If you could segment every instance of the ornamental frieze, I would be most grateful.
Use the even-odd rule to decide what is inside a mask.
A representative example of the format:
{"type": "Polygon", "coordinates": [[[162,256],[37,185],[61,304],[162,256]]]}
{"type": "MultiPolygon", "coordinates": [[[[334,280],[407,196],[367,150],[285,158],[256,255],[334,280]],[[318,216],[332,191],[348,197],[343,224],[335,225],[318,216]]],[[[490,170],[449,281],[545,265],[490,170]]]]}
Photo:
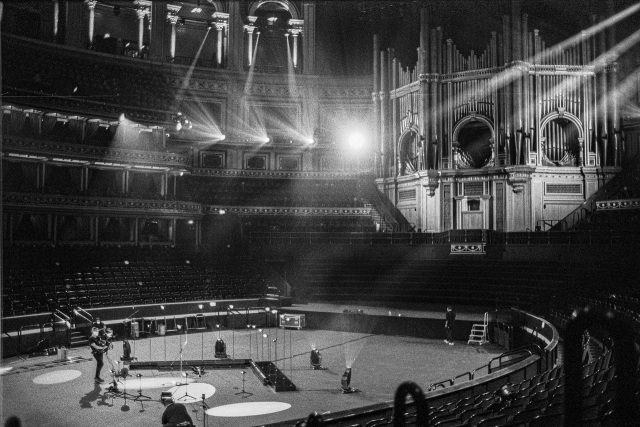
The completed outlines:
{"type": "Polygon", "coordinates": [[[22,193],[4,192],[2,199],[6,207],[55,208],[85,210],[97,211],[101,212],[105,210],[128,211],[136,211],[142,213],[146,213],[151,212],[165,214],[202,214],[202,205],[198,203],[175,201],[151,200],[112,198],[105,198],[78,196],[58,195],[49,195],[22,193]]]}
{"type": "Polygon", "coordinates": [[[184,167],[190,165],[190,159],[188,156],[172,153],[125,149],[99,147],[88,145],[63,143],[59,142],[46,141],[13,136],[5,136],[3,140],[3,148],[19,148],[20,150],[40,155],[71,155],[88,160],[116,160],[126,162],[148,163],[159,164],[166,166],[177,166],[184,167]]]}
{"type": "Polygon", "coordinates": [[[248,87],[244,93],[255,96],[263,96],[268,97],[272,96],[279,97],[297,97],[302,95],[303,88],[298,86],[293,87],[292,91],[287,85],[259,85],[253,84],[248,87]]]}
{"type": "Polygon", "coordinates": [[[619,200],[614,200],[596,201],[596,210],[610,210],[633,209],[640,209],[640,199],[623,199],[619,200]]]}
{"type": "Polygon", "coordinates": [[[239,215],[283,215],[306,216],[369,216],[371,212],[371,208],[317,208],[305,207],[293,208],[289,207],[285,208],[277,207],[255,207],[233,206],[229,207],[210,205],[205,205],[203,208],[203,214],[210,214],[231,213],[239,215]]]}
{"type": "Polygon", "coordinates": [[[356,178],[359,173],[339,172],[310,172],[288,171],[259,171],[253,170],[231,169],[196,168],[192,170],[192,175],[214,176],[225,177],[243,177],[270,178],[317,179],[335,179],[356,178]]]}
{"type": "Polygon", "coordinates": [[[229,89],[228,83],[225,81],[218,81],[206,79],[195,78],[191,77],[191,78],[174,77],[169,80],[169,84],[174,87],[182,89],[186,88],[191,90],[200,91],[206,91],[227,93],[229,89]]]}
{"type": "Polygon", "coordinates": [[[367,99],[371,97],[371,91],[370,87],[324,87],[320,88],[320,97],[325,98],[365,98],[367,99]]]}

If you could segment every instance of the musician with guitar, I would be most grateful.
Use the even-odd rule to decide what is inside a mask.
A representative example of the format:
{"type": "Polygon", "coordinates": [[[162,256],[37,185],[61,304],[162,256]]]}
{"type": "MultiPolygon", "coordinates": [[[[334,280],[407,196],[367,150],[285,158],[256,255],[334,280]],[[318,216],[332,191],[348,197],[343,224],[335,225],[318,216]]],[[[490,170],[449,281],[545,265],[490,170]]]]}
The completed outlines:
{"type": "Polygon", "coordinates": [[[91,337],[89,337],[89,341],[92,353],[97,363],[96,367],[95,380],[96,383],[103,383],[104,381],[100,376],[101,371],[104,364],[103,359],[104,354],[109,350],[110,344],[106,336],[101,334],[99,329],[93,326],[91,337]]]}

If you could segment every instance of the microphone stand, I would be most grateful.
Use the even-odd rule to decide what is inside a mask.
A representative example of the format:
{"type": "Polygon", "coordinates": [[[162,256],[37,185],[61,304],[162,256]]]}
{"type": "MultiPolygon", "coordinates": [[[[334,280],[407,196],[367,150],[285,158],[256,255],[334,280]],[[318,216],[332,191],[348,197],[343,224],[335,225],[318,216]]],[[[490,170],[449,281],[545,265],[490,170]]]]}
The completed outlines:
{"type": "Polygon", "coordinates": [[[203,412],[203,427],[206,427],[207,421],[206,415],[207,417],[206,409],[207,411],[208,407],[205,401],[205,395],[203,392],[202,397],[202,405],[201,405],[203,412]]]}

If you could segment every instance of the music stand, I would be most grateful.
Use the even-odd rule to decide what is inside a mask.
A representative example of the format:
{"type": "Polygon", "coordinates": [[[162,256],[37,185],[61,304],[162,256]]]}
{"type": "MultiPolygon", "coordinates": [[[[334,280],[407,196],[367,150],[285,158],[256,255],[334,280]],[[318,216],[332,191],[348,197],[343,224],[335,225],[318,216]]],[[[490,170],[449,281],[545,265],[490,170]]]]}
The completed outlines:
{"type": "Polygon", "coordinates": [[[241,371],[242,377],[242,391],[234,394],[237,395],[241,395],[243,399],[244,398],[254,395],[252,393],[245,391],[245,377],[246,371],[241,371]]]}
{"type": "Polygon", "coordinates": [[[136,401],[140,401],[141,402],[145,400],[151,400],[151,397],[144,395],[142,395],[141,382],[141,380],[142,374],[139,373],[135,376],[139,379],[139,383],[138,396],[132,400],[136,401]]]}
{"type": "Polygon", "coordinates": [[[185,394],[176,400],[177,401],[179,401],[186,398],[190,398],[194,400],[195,401],[197,401],[197,398],[188,394],[188,373],[184,372],[186,373],[181,374],[185,376],[186,383],[185,381],[185,394]]]}

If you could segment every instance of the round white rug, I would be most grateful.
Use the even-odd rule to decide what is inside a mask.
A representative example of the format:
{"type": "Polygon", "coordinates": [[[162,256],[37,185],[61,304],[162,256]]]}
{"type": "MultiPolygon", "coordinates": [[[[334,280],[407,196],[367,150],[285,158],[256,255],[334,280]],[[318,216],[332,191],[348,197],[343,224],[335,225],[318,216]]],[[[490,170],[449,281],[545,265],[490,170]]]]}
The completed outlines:
{"type": "Polygon", "coordinates": [[[187,385],[182,385],[171,388],[167,391],[172,393],[174,401],[178,403],[192,403],[202,401],[202,396],[206,399],[212,396],[215,392],[215,387],[209,384],[203,383],[190,383],[187,385]]]}
{"type": "Polygon", "coordinates": [[[208,409],[206,412],[207,415],[221,417],[241,417],[262,415],[274,413],[289,409],[292,405],[282,402],[247,402],[245,403],[241,403],[225,405],[208,409]]]}
{"type": "Polygon", "coordinates": [[[70,381],[75,379],[81,376],[81,372],[77,370],[59,370],[57,371],[49,372],[35,377],[32,381],[36,384],[40,384],[45,385],[62,383],[70,381]]]}

